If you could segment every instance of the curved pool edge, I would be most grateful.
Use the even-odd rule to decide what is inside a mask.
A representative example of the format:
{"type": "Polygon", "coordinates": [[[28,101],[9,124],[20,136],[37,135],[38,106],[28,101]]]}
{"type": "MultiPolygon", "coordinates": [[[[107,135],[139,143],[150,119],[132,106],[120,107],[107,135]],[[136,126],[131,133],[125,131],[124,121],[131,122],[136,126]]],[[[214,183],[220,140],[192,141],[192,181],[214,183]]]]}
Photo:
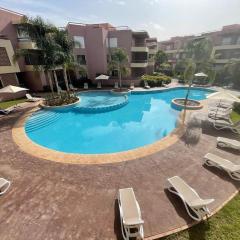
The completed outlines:
{"type": "Polygon", "coordinates": [[[137,159],[138,158],[147,156],[165,149],[175,143],[181,138],[184,133],[184,126],[180,124],[167,136],[151,144],[138,148],[127,151],[119,152],[115,153],[101,154],[84,154],[66,153],[53,150],[42,146],[35,143],[26,135],[25,130],[25,122],[30,115],[34,112],[40,108],[35,108],[30,110],[25,113],[17,120],[12,129],[12,137],[14,141],[22,151],[27,153],[35,157],[43,159],[61,163],[74,164],[108,164],[115,163],[137,159]]]}

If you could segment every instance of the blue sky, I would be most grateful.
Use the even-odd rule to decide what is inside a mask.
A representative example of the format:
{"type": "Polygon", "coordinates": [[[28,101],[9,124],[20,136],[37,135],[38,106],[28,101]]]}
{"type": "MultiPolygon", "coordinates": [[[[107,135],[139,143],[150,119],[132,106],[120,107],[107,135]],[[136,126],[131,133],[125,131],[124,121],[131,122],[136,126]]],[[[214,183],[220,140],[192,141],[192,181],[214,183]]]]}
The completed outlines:
{"type": "Polygon", "coordinates": [[[47,19],[51,22],[59,26],[65,26],[68,21],[87,23],[109,22],[115,26],[128,26],[134,30],[140,30],[144,29],[148,31],[152,37],[156,37],[160,40],[165,40],[173,36],[195,34],[219,29],[224,25],[240,23],[240,0],[37,0],[0,0],[0,6],[23,13],[29,16],[34,16],[39,15],[47,19]]]}

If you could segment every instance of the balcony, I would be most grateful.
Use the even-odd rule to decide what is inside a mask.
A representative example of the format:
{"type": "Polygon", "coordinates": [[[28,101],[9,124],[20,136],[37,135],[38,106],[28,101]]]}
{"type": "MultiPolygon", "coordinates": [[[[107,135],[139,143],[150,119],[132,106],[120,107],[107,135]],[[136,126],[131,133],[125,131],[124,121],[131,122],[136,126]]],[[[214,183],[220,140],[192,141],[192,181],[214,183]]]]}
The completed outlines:
{"type": "Polygon", "coordinates": [[[149,49],[148,53],[151,54],[156,54],[157,52],[157,48],[149,48],[149,49]]]}
{"type": "Polygon", "coordinates": [[[149,50],[147,46],[133,46],[131,49],[132,52],[148,52],[149,50]]]}
{"type": "Polygon", "coordinates": [[[35,43],[29,39],[22,39],[18,41],[18,48],[23,49],[34,49],[34,50],[38,49],[35,43]]]}
{"type": "Polygon", "coordinates": [[[132,59],[131,66],[131,68],[144,68],[148,66],[148,61],[146,60],[136,60],[132,59]]]}

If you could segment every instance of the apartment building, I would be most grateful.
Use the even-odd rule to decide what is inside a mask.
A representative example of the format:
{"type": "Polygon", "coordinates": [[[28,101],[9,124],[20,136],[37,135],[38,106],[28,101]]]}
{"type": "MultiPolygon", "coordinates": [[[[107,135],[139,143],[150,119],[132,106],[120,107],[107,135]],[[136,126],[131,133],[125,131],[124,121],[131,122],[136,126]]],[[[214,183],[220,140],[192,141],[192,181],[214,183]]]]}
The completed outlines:
{"type": "MultiPolygon", "coordinates": [[[[76,60],[80,65],[86,69],[87,76],[93,81],[100,74],[109,74],[108,69],[108,63],[110,60],[112,51],[116,48],[120,48],[124,49],[128,56],[128,66],[131,70],[129,76],[123,80],[123,84],[128,84],[132,79],[139,83],[139,77],[146,73],[152,73],[154,69],[154,56],[157,51],[157,38],[149,38],[147,31],[133,31],[127,27],[114,27],[108,23],[96,24],[87,24],[75,23],[69,22],[66,28],[70,37],[72,38],[75,43],[73,51],[76,60]]],[[[110,72],[110,81],[106,82],[112,85],[117,77],[117,71],[110,72]]]]}
{"type": "MultiPolygon", "coordinates": [[[[18,59],[16,65],[17,70],[14,75],[8,75],[8,79],[0,71],[0,76],[2,80],[1,86],[6,86],[10,84],[21,85],[26,87],[34,91],[42,91],[49,84],[43,71],[35,71],[34,66],[35,62],[40,60],[38,56],[39,55],[39,51],[23,29],[22,22],[24,15],[19,13],[2,8],[0,8],[0,34],[3,38],[8,39],[8,43],[12,46],[12,50],[9,56],[9,60],[12,64],[13,56],[17,49],[25,49],[29,50],[29,55],[24,58],[18,59]]],[[[7,67],[4,66],[2,71],[7,71],[7,67]]]]}
{"type": "Polygon", "coordinates": [[[231,59],[240,59],[240,24],[231,25],[223,26],[221,30],[201,34],[196,36],[192,35],[193,36],[174,37],[169,40],[160,42],[158,43],[158,47],[167,53],[169,63],[175,66],[178,61],[186,57],[184,49],[187,45],[189,41],[197,40],[198,39],[207,38],[211,40],[213,44],[213,49],[211,55],[211,57],[215,58],[216,62],[216,67],[221,68],[225,64],[231,59]]]}

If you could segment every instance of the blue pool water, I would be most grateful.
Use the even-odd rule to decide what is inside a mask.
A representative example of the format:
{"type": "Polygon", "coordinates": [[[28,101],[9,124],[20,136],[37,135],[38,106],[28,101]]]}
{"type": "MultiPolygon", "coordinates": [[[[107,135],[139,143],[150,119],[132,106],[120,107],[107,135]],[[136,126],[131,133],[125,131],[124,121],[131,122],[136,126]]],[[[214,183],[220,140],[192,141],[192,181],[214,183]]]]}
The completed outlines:
{"type": "MultiPolygon", "coordinates": [[[[186,88],[178,88],[159,92],[130,94],[128,97],[128,104],[116,110],[99,113],[80,113],[74,110],[74,106],[66,111],[52,110],[41,110],[30,117],[27,121],[25,126],[25,130],[29,138],[36,143],[45,147],[62,152],[87,154],[110,153],[124,151],[140,147],[154,142],[168,135],[175,128],[179,112],[171,107],[171,102],[173,98],[183,98],[186,94],[186,88]]],[[[105,92],[101,93],[89,92],[81,95],[81,101],[78,106],[91,104],[96,107],[99,103],[104,106],[104,101],[112,104],[118,102],[120,98],[105,92]]],[[[192,89],[190,93],[190,98],[197,100],[205,99],[210,92],[205,89],[192,89]]]]}

